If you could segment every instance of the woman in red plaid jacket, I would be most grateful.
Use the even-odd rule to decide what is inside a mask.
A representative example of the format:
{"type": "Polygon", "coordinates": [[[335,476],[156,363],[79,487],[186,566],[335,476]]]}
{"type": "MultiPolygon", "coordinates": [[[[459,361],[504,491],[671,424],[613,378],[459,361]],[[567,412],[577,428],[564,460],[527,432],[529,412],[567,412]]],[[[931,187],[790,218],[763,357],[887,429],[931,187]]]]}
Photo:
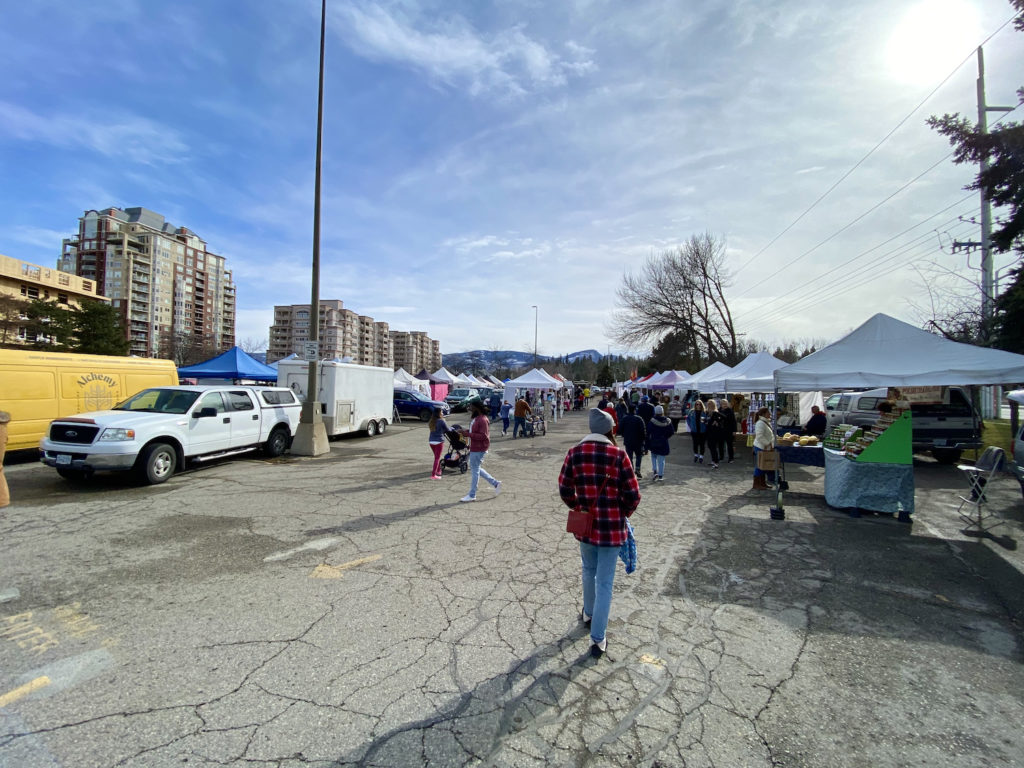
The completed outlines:
{"type": "Polygon", "coordinates": [[[559,494],[569,509],[582,505],[595,513],[592,534],[588,537],[575,536],[579,540],[582,565],[583,603],[582,621],[590,627],[592,657],[600,657],[607,649],[605,634],[609,616],[618,551],[627,536],[627,518],[633,514],[641,499],[638,483],[631,463],[624,450],[616,446],[612,432],[615,423],[610,415],[600,409],[591,409],[589,413],[590,434],[568,451],[559,476],[559,494]]]}

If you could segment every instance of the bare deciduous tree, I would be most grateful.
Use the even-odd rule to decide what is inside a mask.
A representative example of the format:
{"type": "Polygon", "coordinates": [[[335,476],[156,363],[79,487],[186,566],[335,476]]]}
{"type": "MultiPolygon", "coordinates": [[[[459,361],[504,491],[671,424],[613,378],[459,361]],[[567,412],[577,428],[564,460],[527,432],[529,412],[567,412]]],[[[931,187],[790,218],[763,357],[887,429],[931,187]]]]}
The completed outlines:
{"type": "Polygon", "coordinates": [[[687,242],[673,250],[649,257],[638,275],[626,274],[617,293],[619,303],[607,333],[620,343],[632,347],[658,342],[668,334],[674,334],[683,356],[695,361],[736,360],[739,353],[736,332],[724,292],[731,278],[725,266],[725,243],[708,233],[691,236],[687,242]]]}
{"type": "Polygon", "coordinates": [[[247,337],[240,340],[237,345],[246,353],[251,354],[264,352],[268,347],[268,340],[264,338],[251,337],[247,337]]]}

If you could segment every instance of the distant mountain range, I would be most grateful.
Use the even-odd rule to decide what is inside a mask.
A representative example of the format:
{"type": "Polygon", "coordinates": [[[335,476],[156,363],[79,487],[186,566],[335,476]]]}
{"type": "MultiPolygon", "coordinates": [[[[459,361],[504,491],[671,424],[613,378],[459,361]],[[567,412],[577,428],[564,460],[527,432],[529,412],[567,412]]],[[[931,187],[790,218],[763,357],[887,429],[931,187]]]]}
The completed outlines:
{"type": "MultiPolygon", "coordinates": [[[[462,352],[446,354],[442,356],[442,364],[446,367],[453,365],[457,368],[463,367],[468,360],[482,360],[489,366],[504,366],[516,368],[532,365],[534,361],[534,356],[532,352],[505,350],[474,350],[462,352]]],[[[536,356],[539,364],[553,359],[565,357],[570,363],[588,357],[595,362],[599,362],[603,356],[598,350],[589,349],[571,353],[564,356],[552,356],[540,355],[536,356]]]]}

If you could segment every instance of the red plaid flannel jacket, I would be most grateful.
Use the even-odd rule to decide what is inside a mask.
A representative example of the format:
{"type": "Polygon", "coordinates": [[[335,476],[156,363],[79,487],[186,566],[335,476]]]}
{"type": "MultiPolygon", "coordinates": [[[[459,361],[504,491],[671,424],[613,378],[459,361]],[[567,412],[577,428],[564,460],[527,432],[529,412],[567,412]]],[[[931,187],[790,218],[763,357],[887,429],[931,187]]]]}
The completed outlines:
{"type": "Polygon", "coordinates": [[[597,546],[620,546],[626,539],[626,520],[636,509],[641,499],[638,483],[631,463],[626,453],[602,436],[590,435],[567,452],[559,477],[559,493],[564,503],[572,509],[579,504],[596,513],[592,534],[589,538],[577,536],[578,540],[597,546]],[[603,483],[605,490],[597,497],[603,483]]]}

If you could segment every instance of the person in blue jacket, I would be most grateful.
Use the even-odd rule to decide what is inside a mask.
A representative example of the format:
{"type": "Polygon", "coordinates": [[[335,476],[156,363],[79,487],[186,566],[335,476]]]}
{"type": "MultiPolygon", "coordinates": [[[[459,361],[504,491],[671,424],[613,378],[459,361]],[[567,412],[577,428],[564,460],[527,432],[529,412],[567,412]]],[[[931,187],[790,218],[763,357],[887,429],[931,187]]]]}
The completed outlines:
{"type": "Polygon", "coordinates": [[[664,481],[665,458],[670,454],[669,440],[674,433],[671,422],[664,415],[664,408],[660,405],[654,407],[654,415],[647,426],[647,446],[651,456],[652,469],[654,482],[664,481]]]}
{"type": "Polygon", "coordinates": [[[502,435],[507,435],[507,433],[510,421],[510,414],[512,407],[510,403],[505,399],[499,410],[499,415],[502,420],[503,427],[502,431],[502,435]]]}

